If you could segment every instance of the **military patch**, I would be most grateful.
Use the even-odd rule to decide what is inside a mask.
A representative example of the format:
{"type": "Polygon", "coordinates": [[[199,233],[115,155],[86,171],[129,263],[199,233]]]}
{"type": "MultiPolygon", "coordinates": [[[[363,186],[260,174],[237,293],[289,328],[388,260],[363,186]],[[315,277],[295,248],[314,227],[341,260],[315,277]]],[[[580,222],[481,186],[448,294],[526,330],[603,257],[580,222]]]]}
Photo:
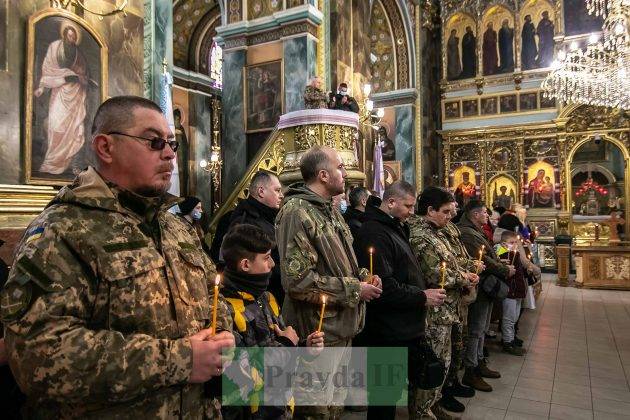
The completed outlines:
{"type": "Polygon", "coordinates": [[[121,251],[142,249],[148,246],[148,242],[143,240],[136,241],[122,242],[107,244],[103,245],[103,249],[108,253],[120,252],[121,251]]]}
{"type": "Polygon", "coordinates": [[[28,243],[41,237],[44,231],[45,230],[43,226],[36,226],[32,228],[25,234],[25,238],[23,242],[28,243]]]}
{"type": "Polygon", "coordinates": [[[292,258],[288,264],[287,269],[287,274],[293,277],[298,276],[303,273],[306,269],[306,261],[303,260],[297,255],[292,258]]]}
{"type": "Polygon", "coordinates": [[[32,297],[32,285],[28,282],[21,284],[17,282],[9,282],[5,287],[0,294],[0,319],[4,322],[15,320],[19,318],[29,309],[32,297]]]}

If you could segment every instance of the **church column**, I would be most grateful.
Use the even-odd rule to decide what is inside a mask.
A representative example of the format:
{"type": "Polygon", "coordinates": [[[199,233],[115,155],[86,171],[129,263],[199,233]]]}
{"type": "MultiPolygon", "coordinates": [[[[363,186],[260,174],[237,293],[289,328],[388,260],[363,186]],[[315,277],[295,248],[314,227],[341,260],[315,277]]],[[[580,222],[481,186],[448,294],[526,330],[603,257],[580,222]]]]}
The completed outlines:
{"type": "Polygon", "coordinates": [[[144,66],[143,70],[144,74],[144,96],[159,103],[162,82],[160,77],[163,72],[163,63],[165,59],[167,63],[167,71],[172,74],[173,68],[173,2],[169,1],[149,0],[144,0],[144,66]]]}
{"type": "Polygon", "coordinates": [[[406,181],[412,184],[416,183],[415,174],[415,164],[414,159],[417,145],[415,144],[414,127],[414,108],[413,104],[395,106],[395,121],[396,133],[394,141],[396,148],[396,160],[401,160],[402,170],[402,178],[406,181]]]}
{"type": "Polygon", "coordinates": [[[291,38],[283,40],[284,85],[284,104],[285,113],[294,111],[304,109],[303,92],[310,78],[316,74],[317,60],[317,40],[310,34],[291,38]]]}
{"type": "Polygon", "coordinates": [[[247,167],[247,142],[245,132],[244,117],[243,69],[246,64],[246,49],[242,48],[226,51],[223,55],[223,93],[222,97],[223,117],[222,126],[223,130],[222,143],[222,150],[224,162],[223,173],[222,198],[226,199],[240,180],[247,167]]]}

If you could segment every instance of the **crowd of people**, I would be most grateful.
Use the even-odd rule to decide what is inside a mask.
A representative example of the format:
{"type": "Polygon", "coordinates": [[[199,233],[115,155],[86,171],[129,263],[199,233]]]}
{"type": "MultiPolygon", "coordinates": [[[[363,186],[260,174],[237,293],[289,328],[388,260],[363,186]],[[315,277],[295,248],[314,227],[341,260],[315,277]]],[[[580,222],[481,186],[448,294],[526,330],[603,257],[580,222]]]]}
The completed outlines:
{"type": "MultiPolygon", "coordinates": [[[[497,378],[501,373],[490,369],[484,343],[494,305],[500,307],[503,351],[518,357],[524,355],[523,342],[516,334],[521,305],[530,284],[540,279],[540,270],[531,262],[530,233],[517,216],[504,209],[496,227],[489,223],[489,213],[484,204],[473,198],[460,210],[452,193],[440,187],[426,187],[418,196],[413,185],[401,180],[387,186],[382,199],[359,186],[349,191],[346,205],[346,170],[338,153],[330,147],[314,146],[300,158],[302,181],[284,190],[276,175],[262,171],[252,177],[248,196],[226,219],[211,249],[203,249],[197,224],[202,211],[198,198],[180,199],[167,194],[177,146],[158,105],[141,97],[111,97],[98,108],[92,129],[93,147],[98,164],[79,174],[30,225],[16,250],[15,261],[1,293],[0,308],[5,336],[0,342],[0,362],[6,360],[26,400],[15,416],[38,417],[280,418],[338,419],[343,411],[349,389],[332,385],[323,404],[270,407],[256,403],[244,406],[221,405],[222,351],[235,347],[267,347],[312,349],[337,348],[345,361],[354,346],[407,348],[409,419],[448,418],[465,409],[456,397],[473,397],[476,391],[489,392],[493,389],[483,378],[497,378]],[[217,265],[222,272],[220,294],[215,279],[217,265]],[[179,216],[168,210],[179,203],[179,216]],[[325,295],[327,317],[320,310],[325,295]]],[[[396,405],[368,405],[367,419],[394,419],[396,405]]],[[[335,361],[332,371],[341,370],[342,360],[335,361]]]]}

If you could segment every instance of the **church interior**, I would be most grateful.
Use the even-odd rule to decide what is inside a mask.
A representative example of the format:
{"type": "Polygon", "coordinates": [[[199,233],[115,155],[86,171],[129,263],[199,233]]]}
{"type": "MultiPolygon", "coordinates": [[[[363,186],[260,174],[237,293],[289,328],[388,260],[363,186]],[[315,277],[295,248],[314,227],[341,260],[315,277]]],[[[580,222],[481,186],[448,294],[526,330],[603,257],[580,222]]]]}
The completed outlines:
{"type": "MultiPolygon", "coordinates": [[[[536,310],[531,310],[520,329],[530,349],[520,362],[498,354],[496,363],[504,373],[495,393],[465,400],[464,418],[622,419],[630,412],[630,223],[626,223],[630,201],[630,7],[625,0],[11,0],[0,1],[0,121],[0,257],[11,267],[14,250],[28,225],[79,171],[93,164],[89,136],[91,122],[100,103],[116,95],[142,95],[169,109],[177,142],[178,196],[198,196],[204,209],[202,220],[208,246],[221,219],[245,197],[251,177],[261,169],[276,174],[284,186],[300,180],[299,159],[312,145],[328,145],[339,151],[348,172],[346,187],[363,186],[376,193],[397,180],[409,181],[418,193],[430,185],[449,188],[462,208],[472,199],[483,200],[488,208],[512,209],[536,237],[530,258],[544,271],[536,290],[536,310]],[[329,99],[339,98],[342,82],[358,109],[348,112],[306,106],[304,92],[316,77],[329,99]],[[69,68],[85,87],[63,99],[54,97],[45,81],[50,71],[64,77],[69,68]]],[[[346,412],[346,418],[363,418],[363,414],[346,412]]]]}

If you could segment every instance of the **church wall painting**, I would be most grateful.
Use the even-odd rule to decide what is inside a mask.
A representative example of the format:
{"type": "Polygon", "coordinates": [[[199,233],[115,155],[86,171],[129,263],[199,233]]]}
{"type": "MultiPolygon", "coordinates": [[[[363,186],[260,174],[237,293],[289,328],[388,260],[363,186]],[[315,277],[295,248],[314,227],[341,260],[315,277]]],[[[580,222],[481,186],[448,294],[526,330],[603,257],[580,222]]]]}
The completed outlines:
{"type": "Polygon", "coordinates": [[[477,45],[476,24],[474,20],[469,14],[459,13],[450,18],[447,23],[445,33],[446,59],[446,78],[449,80],[455,80],[475,77],[477,72],[477,56],[476,51],[477,45]]]}
{"type": "Polygon", "coordinates": [[[538,109],[537,103],[538,97],[537,93],[521,93],[519,96],[519,111],[530,111],[538,109]]]}
{"type": "Polygon", "coordinates": [[[553,38],[555,34],[556,24],[556,17],[553,5],[545,0],[531,0],[520,10],[521,28],[520,41],[521,67],[523,71],[534,69],[548,67],[553,60],[554,44],[553,38]]]}
{"type": "Polygon", "coordinates": [[[245,111],[245,124],[247,132],[253,132],[269,130],[273,129],[283,111],[283,80],[282,61],[278,60],[244,67],[245,111]]]}
{"type": "Polygon", "coordinates": [[[588,13],[585,0],[563,0],[563,6],[564,16],[565,36],[572,36],[602,31],[603,21],[602,17],[597,17],[588,13]]]}
{"type": "Polygon", "coordinates": [[[493,177],[488,183],[488,188],[486,193],[488,202],[492,204],[492,207],[503,207],[508,209],[517,202],[516,198],[518,195],[518,191],[517,184],[513,178],[504,174],[493,177]]]}
{"type": "Polygon", "coordinates": [[[479,112],[478,102],[477,98],[473,100],[463,100],[462,102],[462,106],[463,116],[466,117],[477,116],[479,112]]]}
{"type": "Polygon", "coordinates": [[[57,9],[45,9],[29,17],[27,28],[25,107],[25,182],[33,184],[62,185],[72,180],[75,174],[93,162],[89,140],[92,120],[98,106],[107,96],[108,81],[107,66],[108,55],[107,47],[100,34],[88,23],[76,15],[57,9]]]}
{"type": "Polygon", "coordinates": [[[454,170],[450,176],[451,180],[450,184],[454,193],[456,199],[461,208],[473,198],[477,197],[479,193],[478,178],[479,173],[472,167],[465,165],[461,165],[454,170]]]}
{"type": "Polygon", "coordinates": [[[482,68],[482,74],[487,76],[497,74],[513,72],[515,67],[514,56],[514,24],[515,22],[513,13],[501,5],[497,5],[489,8],[484,14],[482,21],[482,32],[481,36],[482,56],[481,62],[482,68]]]}
{"type": "Polygon", "coordinates": [[[500,109],[500,113],[509,113],[517,111],[517,99],[516,95],[504,95],[499,97],[500,109]]]}
{"type": "Polygon", "coordinates": [[[481,115],[492,115],[497,114],[498,110],[497,99],[499,98],[495,97],[490,97],[486,98],[482,98],[481,101],[481,115]]]}
{"type": "Polygon", "coordinates": [[[526,167],[525,180],[523,193],[525,206],[531,208],[554,208],[559,206],[558,200],[559,186],[557,179],[558,174],[556,167],[543,159],[535,161],[526,167]]]}
{"type": "Polygon", "coordinates": [[[453,119],[460,118],[460,102],[458,101],[452,101],[450,102],[445,102],[444,105],[444,118],[447,119],[453,119]]]}

